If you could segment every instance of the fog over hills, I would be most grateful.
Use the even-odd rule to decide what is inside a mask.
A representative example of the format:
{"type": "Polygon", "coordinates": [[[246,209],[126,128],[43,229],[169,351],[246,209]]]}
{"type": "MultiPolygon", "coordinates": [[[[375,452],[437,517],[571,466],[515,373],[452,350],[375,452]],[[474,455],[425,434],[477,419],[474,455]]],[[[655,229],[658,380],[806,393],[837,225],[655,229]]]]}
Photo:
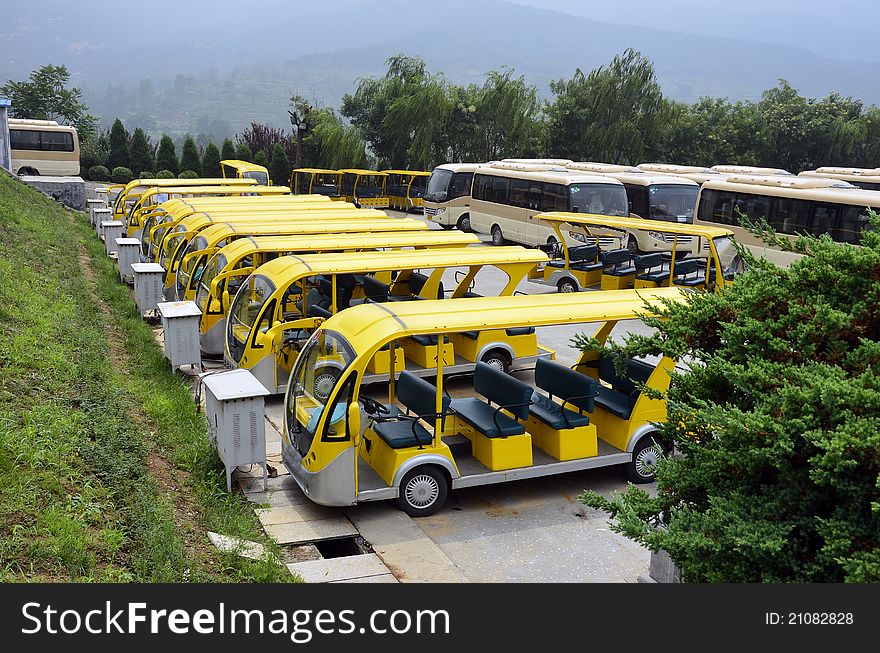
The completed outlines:
{"type": "Polygon", "coordinates": [[[45,63],[67,64],[92,110],[108,119],[120,114],[130,126],[142,125],[152,131],[234,133],[254,119],[287,126],[286,104],[290,93],[301,93],[324,105],[337,106],[342,95],[355,89],[358,77],[382,73],[386,57],[400,53],[423,56],[431,71],[440,71],[457,83],[481,83],[485,72],[508,65],[548,97],[550,80],[570,76],[577,67],[587,72],[630,46],[639,50],[655,63],[658,78],[666,95],[689,102],[706,95],[752,100],[782,77],[810,97],[835,91],[880,104],[880,90],[873,71],[877,70],[880,3],[842,0],[833,7],[806,2],[741,0],[737,4],[668,0],[662,3],[640,0],[600,6],[573,0],[517,0],[520,4],[490,0],[447,0],[443,2],[338,0],[321,5],[267,0],[249,8],[226,0],[196,4],[154,0],[145,11],[142,5],[96,0],[74,4],[48,0],[38,5],[6,6],[0,30],[0,80],[24,78],[31,70],[45,63]]]}

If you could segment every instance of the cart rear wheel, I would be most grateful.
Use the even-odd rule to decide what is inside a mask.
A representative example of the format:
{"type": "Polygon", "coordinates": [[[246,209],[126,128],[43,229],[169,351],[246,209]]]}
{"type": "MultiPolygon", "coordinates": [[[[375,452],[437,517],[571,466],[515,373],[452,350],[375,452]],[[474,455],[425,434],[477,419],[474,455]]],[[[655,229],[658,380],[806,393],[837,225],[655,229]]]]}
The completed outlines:
{"type": "Polygon", "coordinates": [[[493,349],[483,355],[480,362],[482,362],[495,368],[504,373],[508,373],[511,365],[511,361],[509,355],[504,351],[500,349],[493,349]]]}
{"type": "Polygon", "coordinates": [[[570,279],[563,279],[558,282],[557,286],[558,292],[563,293],[570,293],[577,292],[578,288],[576,284],[570,279]]]}
{"type": "Polygon", "coordinates": [[[630,481],[637,484],[649,483],[654,481],[656,468],[664,452],[663,447],[655,440],[657,433],[651,433],[642,437],[637,444],[633,452],[632,461],[628,464],[627,475],[630,481]]]}

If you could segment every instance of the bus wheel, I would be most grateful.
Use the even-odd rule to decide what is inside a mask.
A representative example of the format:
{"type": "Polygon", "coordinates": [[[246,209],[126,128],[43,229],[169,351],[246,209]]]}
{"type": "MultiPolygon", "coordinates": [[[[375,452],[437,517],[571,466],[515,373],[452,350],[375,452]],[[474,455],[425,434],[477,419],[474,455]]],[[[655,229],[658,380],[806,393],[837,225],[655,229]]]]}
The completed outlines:
{"type": "Polygon", "coordinates": [[[511,362],[507,353],[500,349],[493,349],[483,355],[480,361],[497,369],[504,373],[508,373],[510,368],[511,362]]]}
{"type": "Polygon", "coordinates": [[[32,168],[28,167],[22,167],[18,172],[18,176],[39,176],[38,171],[32,168]]]}
{"type": "Polygon", "coordinates": [[[493,225],[491,229],[491,238],[493,246],[500,246],[504,245],[504,239],[503,234],[501,228],[497,225],[493,225]]]}
{"type": "Polygon", "coordinates": [[[639,248],[637,239],[631,233],[628,238],[626,248],[629,252],[631,256],[635,256],[640,254],[641,252],[639,248]]]}
{"type": "Polygon", "coordinates": [[[338,378],[338,373],[336,369],[331,367],[326,367],[321,369],[317,370],[314,380],[314,393],[317,398],[321,400],[325,400],[329,398],[330,393],[338,378]]]}
{"type": "Polygon", "coordinates": [[[563,279],[558,282],[557,286],[558,292],[563,293],[570,293],[577,292],[578,288],[574,281],[570,279],[563,279]]]}
{"type": "Polygon", "coordinates": [[[468,214],[463,214],[458,220],[456,226],[458,230],[465,232],[471,232],[471,228],[470,219],[468,214]]]}
{"type": "Polygon", "coordinates": [[[401,481],[397,503],[399,508],[412,517],[422,517],[436,513],[444,503],[448,494],[449,484],[445,474],[435,466],[424,465],[415,468],[406,473],[401,481]]]}
{"type": "Polygon", "coordinates": [[[640,439],[635,448],[632,455],[632,461],[628,464],[627,471],[627,475],[629,480],[634,483],[639,484],[649,483],[654,481],[656,468],[659,461],[663,454],[663,448],[659,443],[655,442],[656,433],[652,434],[648,434],[640,439]]]}

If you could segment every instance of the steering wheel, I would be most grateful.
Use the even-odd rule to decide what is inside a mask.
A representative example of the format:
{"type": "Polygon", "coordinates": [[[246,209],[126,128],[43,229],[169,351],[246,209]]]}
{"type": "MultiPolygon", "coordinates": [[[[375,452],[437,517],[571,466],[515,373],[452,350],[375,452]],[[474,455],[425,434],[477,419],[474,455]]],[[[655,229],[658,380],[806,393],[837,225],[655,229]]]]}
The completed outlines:
{"type": "Polygon", "coordinates": [[[385,405],[370,397],[364,396],[359,398],[360,403],[362,404],[366,412],[371,415],[386,415],[391,413],[385,405]]]}

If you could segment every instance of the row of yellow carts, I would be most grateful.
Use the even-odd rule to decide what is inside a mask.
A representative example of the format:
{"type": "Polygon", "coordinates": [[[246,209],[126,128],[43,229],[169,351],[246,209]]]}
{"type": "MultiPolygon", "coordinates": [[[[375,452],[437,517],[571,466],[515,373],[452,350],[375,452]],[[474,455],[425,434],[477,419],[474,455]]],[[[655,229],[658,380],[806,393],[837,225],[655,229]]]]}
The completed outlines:
{"type": "Polygon", "coordinates": [[[309,168],[298,168],[291,173],[290,187],[293,194],[298,195],[319,194],[353,203],[361,207],[388,208],[404,211],[417,210],[423,207],[425,191],[430,172],[410,170],[387,170],[379,171],[356,169],[333,170],[309,168]]]}
{"type": "MultiPolygon", "coordinates": [[[[322,192],[299,192],[258,184],[252,179],[205,179],[197,180],[138,180],[116,190],[113,213],[139,245],[141,261],[161,266],[165,300],[193,303],[198,315],[202,355],[224,361],[228,367],[248,370],[271,394],[284,394],[283,461],[308,497],[331,507],[392,498],[410,515],[427,515],[441,508],[449,490],[621,464],[634,482],[649,482],[665,444],[657,438],[657,423],[666,419],[666,402],[645,389],[666,390],[675,361],[665,357],[655,361],[613,359],[600,348],[619,321],[635,319],[646,312],[645,301],[688,301],[675,272],[634,288],[601,282],[604,271],[595,276],[595,287],[616,289],[571,293],[552,293],[554,271],[576,272],[578,258],[565,254],[558,264],[545,251],[517,246],[485,247],[474,234],[432,229],[421,219],[398,217],[322,192]],[[572,328],[592,333],[598,346],[569,358],[560,354],[572,328]],[[517,290],[522,281],[547,279],[532,295],[517,290]]],[[[579,231],[581,240],[615,225],[591,223],[586,214],[547,215],[553,225],[579,231]]],[[[324,190],[331,180],[345,188],[346,172],[311,171],[311,181],[299,190],[324,190]]],[[[706,245],[705,278],[726,279],[715,245],[706,245]]],[[[386,189],[395,172],[373,174],[372,187],[386,189]]],[[[609,266],[607,274],[620,278],[619,267],[609,266]]],[[[626,229],[642,227],[629,219],[626,229]]],[[[580,276],[578,286],[592,285],[580,276]]],[[[655,221],[643,228],[660,229],[655,221]]]]}

